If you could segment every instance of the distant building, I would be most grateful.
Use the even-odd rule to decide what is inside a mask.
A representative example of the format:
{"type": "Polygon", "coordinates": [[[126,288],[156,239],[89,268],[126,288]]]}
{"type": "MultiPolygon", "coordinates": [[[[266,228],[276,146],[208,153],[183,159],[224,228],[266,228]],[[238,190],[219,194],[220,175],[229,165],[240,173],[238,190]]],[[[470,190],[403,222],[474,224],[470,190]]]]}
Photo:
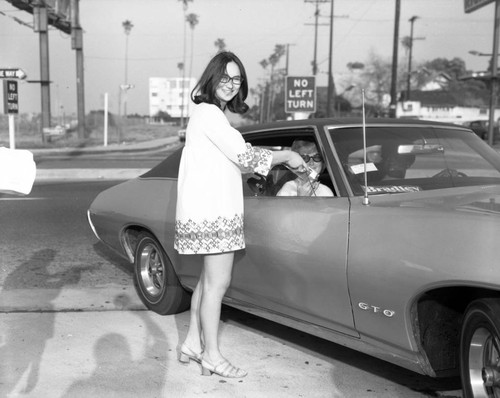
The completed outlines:
{"type": "MultiPolygon", "coordinates": [[[[489,110],[488,106],[479,106],[475,107],[469,106],[465,106],[460,99],[453,96],[450,92],[442,90],[436,90],[426,91],[416,90],[411,92],[411,100],[407,101],[401,101],[397,103],[396,118],[407,118],[427,120],[446,122],[458,124],[463,124],[471,121],[480,120],[487,121],[489,118],[489,110]]],[[[494,120],[499,120],[500,116],[500,109],[495,110],[494,120]]]]}
{"type": "Polygon", "coordinates": [[[182,77],[167,78],[157,77],[149,77],[149,113],[150,117],[155,117],[161,111],[168,113],[172,118],[179,119],[181,116],[188,117],[192,108],[192,103],[190,97],[191,92],[194,88],[196,84],[196,79],[187,77],[183,79],[182,77]]]}

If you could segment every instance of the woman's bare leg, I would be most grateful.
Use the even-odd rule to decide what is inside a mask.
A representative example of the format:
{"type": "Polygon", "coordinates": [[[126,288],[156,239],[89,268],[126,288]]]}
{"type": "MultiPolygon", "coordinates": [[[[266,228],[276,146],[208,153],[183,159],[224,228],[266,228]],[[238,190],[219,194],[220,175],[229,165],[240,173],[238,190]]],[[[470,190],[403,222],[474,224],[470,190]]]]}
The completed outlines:
{"type": "Polygon", "coordinates": [[[218,340],[218,334],[220,319],[222,299],[230,284],[234,257],[234,252],[224,253],[204,256],[204,265],[201,291],[202,291],[199,311],[205,347],[204,348],[204,358],[212,364],[216,364],[224,359],[220,352],[218,340]]]}
{"type": "Polygon", "coordinates": [[[194,352],[196,353],[200,353],[203,351],[203,347],[201,339],[202,338],[202,334],[200,316],[200,305],[201,299],[203,292],[203,279],[204,271],[202,270],[200,278],[192,295],[190,311],[190,322],[188,332],[184,344],[186,346],[194,352]]]}

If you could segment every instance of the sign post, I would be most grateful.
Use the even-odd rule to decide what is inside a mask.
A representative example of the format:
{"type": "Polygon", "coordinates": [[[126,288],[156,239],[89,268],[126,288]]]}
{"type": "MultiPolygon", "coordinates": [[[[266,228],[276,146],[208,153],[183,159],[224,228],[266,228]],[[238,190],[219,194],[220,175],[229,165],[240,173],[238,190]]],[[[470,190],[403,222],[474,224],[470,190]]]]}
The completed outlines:
{"type": "Polygon", "coordinates": [[[295,113],[293,114],[303,113],[308,114],[316,112],[316,93],[315,76],[305,76],[301,77],[287,76],[285,83],[285,113],[295,113]]]}
{"type": "Polygon", "coordinates": [[[18,85],[17,81],[11,80],[3,80],[4,104],[4,113],[8,114],[9,122],[9,140],[11,149],[15,149],[15,130],[14,115],[18,113],[18,85]]]}
{"type": "Polygon", "coordinates": [[[3,79],[3,93],[4,113],[8,114],[9,120],[9,141],[11,149],[15,149],[15,130],[14,115],[19,113],[18,96],[18,81],[13,79],[26,79],[26,74],[21,68],[0,68],[0,79],[3,79]]]}

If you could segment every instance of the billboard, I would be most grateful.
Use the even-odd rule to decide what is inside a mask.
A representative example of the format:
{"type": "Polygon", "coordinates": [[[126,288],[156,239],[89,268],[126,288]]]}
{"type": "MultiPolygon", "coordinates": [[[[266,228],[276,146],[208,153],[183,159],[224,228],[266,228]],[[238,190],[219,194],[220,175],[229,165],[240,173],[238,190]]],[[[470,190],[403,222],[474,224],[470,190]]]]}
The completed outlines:
{"type": "MultiPolygon", "coordinates": [[[[34,1],[22,0],[5,0],[13,6],[21,10],[29,12],[35,16],[34,25],[39,25],[39,21],[36,20],[37,9],[43,9],[47,14],[48,23],[58,29],[68,34],[71,34],[71,3],[74,2],[77,8],[78,0],[47,0],[39,3],[34,1]]],[[[39,27],[34,26],[35,33],[39,27]]]]}
{"type": "Polygon", "coordinates": [[[494,1],[495,0],[464,0],[464,9],[465,13],[469,13],[474,11],[494,1]]]}

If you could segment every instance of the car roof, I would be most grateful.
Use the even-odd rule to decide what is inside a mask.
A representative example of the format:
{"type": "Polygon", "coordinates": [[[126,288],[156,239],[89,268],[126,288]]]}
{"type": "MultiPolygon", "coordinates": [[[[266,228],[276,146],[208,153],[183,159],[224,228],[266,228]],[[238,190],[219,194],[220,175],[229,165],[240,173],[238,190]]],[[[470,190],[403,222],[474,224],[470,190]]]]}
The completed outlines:
{"type": "MultiPolygon", "coordinates": [[[[261,124],[246,125],[238,127],[238,130],[243,133],[259,129],[260,130],[287,128],[294,127],[298,128],[315,126],[319,128],[326,126],[344,126],[348,125],[359,126],[363,122],[361,117],[352,117],[350,118],[316,118],[297,120],[291,120],[279,121],[261,124]]],[[[366,118],[366,125],[410,125],[452,127],[465,127],[456,124],[414,119],[373,118],[366,118]]]]}

